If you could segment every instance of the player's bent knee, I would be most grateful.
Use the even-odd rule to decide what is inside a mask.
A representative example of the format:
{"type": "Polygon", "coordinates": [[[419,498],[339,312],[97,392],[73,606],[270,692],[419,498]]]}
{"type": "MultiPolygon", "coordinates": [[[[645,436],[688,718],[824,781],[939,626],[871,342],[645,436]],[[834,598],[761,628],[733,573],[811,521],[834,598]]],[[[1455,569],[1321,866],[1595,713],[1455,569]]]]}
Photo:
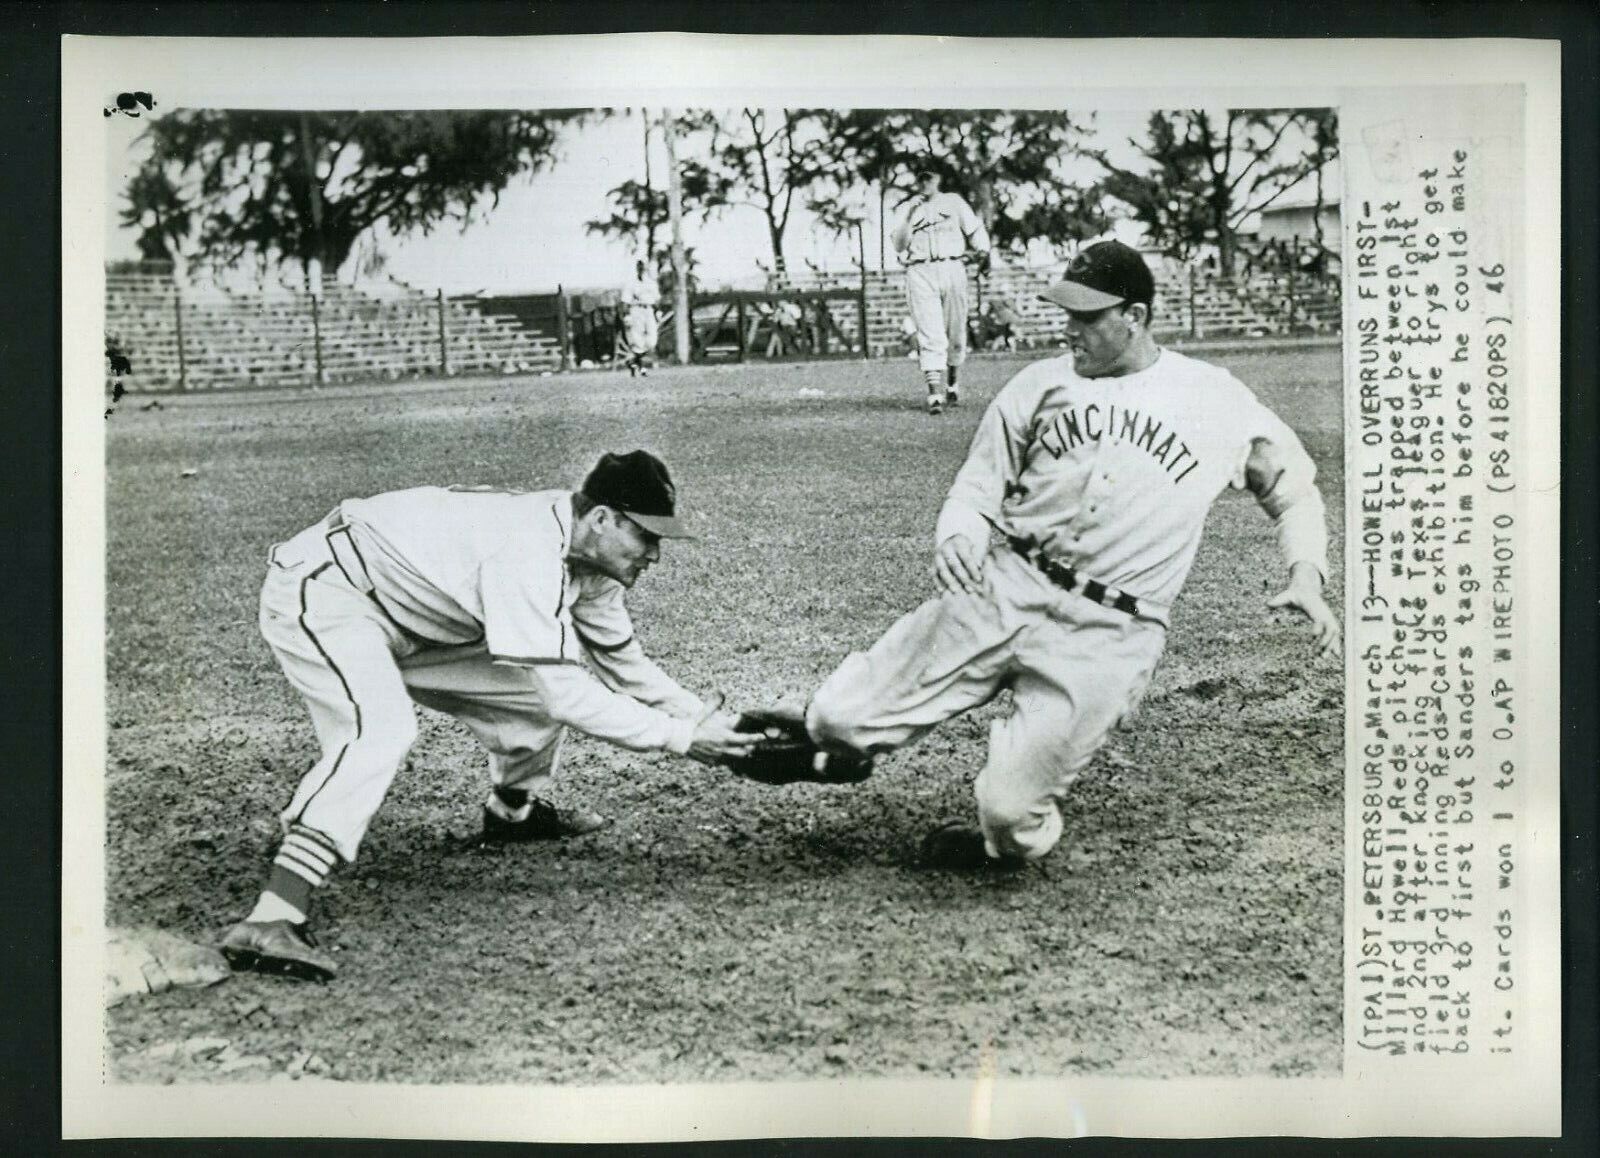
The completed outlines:
{"type": "Polygon", "coordinates": [[[418,737],[418,725],[414,716],[407,714],[364,722],[361,732],[354,742],[370,757],[382,761],[391,760],[397,764],[405,758],[418,737]]]}

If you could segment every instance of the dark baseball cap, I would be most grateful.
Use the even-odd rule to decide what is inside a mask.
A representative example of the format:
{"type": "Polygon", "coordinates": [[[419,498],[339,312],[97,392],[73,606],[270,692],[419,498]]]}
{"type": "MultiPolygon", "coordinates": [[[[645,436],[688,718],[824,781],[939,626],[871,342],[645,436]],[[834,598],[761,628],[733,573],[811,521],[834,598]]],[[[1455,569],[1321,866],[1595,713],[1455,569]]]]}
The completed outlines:
{"type": "Polygon", "coordinates": [[[1097,311],[1124,303],[1152,304],[1154,296],[1154,279],[1143,257],[1137,250],[1117,241],[1104,241],[1086,247],[1073,258],[1063,276],[1064,280],[1041,293],[1040,297],[1066,309],[1077,311],[1097,311]]]}
{"type": "Polygon", "coordinates": [[[581,485],[581,492],[596,502],[624,514],[650,533],[663,538],[694,538],[676,511],[676,491],[665,465],[648,451],[636,450],[626,454],[605,453],[581,485]]]}

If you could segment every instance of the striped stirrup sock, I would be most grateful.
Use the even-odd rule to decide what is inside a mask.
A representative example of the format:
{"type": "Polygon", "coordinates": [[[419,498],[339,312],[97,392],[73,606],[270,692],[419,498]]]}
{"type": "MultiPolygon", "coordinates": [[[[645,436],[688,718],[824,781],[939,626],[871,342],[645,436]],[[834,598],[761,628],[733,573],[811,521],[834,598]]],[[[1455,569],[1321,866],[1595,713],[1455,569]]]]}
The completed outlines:
{"type": "Polygon", "coordinates": [[[341,858],[329,839],[319,832],[297,825],[291,825],[281,844],[264,890],[278,896],[303,913],[308,907],[313,890],[324,883],[341,858]]]}

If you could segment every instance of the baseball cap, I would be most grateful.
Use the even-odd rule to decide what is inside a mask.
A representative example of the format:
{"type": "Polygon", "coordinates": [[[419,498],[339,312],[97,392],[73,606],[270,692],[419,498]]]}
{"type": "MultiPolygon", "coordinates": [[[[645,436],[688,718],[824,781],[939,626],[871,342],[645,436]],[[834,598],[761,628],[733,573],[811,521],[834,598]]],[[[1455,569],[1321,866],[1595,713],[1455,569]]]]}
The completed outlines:
{"type": "Polygon", "coordinates": [[[1154,296],[1154,279],[1138,250],[1116,241],[1104,241],[1086,247],[1075,256],[1064,273],[1064,280],[1041,293],[1040,297],[1066,309],[1080,311],[1096,311],[1126,302],[1152,303],[1154,296]]]}
{"type": "Polygon", "coordinates": [[[676,514],[676,491],[664,463],[646,451],[636,450],[626,454],[604,453],[579,489],[596,502],[624,514],[649,532],[663,538],[693,538],[684,521],[676,514]]]}

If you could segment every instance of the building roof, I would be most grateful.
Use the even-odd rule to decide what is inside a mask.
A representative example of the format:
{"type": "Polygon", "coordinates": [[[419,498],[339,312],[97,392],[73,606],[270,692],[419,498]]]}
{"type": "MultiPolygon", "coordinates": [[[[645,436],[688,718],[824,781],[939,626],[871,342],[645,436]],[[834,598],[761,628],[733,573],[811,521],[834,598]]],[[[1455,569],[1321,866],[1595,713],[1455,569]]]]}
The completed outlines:
{"type": "MultiPolygon", "coordinates": [[[[1285,211],[1311,209],[1317,204],[1315,196],[1298,196],[1281,199],[1258,211],[1263,216],[1285,211]]],[[[1338,209],[1340,205],[1340,195],[1336,190],[1323,195],[1322,204],[1323,209],[1338,209]]]]}

